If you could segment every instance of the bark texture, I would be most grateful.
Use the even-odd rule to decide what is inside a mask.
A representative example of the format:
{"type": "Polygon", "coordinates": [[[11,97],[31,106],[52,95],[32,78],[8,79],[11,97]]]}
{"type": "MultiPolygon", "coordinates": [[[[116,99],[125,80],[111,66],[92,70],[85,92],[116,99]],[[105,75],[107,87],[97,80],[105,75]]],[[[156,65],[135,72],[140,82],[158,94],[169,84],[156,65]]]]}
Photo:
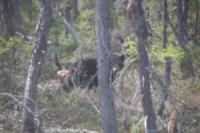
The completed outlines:
{"type": "Polygon", "coordinates": [[[118,132],[115,111],[113,103],[112,91],[111,86],[111,72],[110,74],[111,69],[111,65],[110,40],[110,32],[109,17],[108,0],[97,0],[96,6],[96,27],[97,43],[97,47],[98,67],[98,77],[99,85],[98,87],[100,96],[101,112],[101,119],[104,133],[116,133],[118,132]]]}
{"type": "Polygon", "coordinates": [[[146,48],[147,44],[147,40],[148,32],[147,30],[145,16],[144,11],[142,6],[143,2],[142,0],[132,0],[131,3],[132,4],[130,10],[131,8],[131,21],[133,25],[135,34],[137,50],[138,58],[139,56],[140,66],[140,83],[142,99],[142,103],[143,111],[145,119],[145,132],[148,133],[156,133],[157,131],[156,124],[156,120],[155,113],[153,107],[150,89],[149,76],[149,59],[148,54],[146,48]]]}
{"type": "Polygon", "coordinates": [[[31,63],[29,67],[27,79],[25,87],[25,95],[24,104],[26,108],[24,109],[23,116],[23,133],[35,133],[35,119],[37,119],[36,114],[35,116],[36,96],[36,90],[39,77],[41,72],[41,68],[44,61],[45,51],[46,53],[46,47],[48,32],[50,27],[51,21],[52,15],[51,17],[51,12],[50,1],[48,0],[40,0],[40,12],[39,19],[36,30],[36,38],[34,43],[32,56],[31,61],[31,63]]]}

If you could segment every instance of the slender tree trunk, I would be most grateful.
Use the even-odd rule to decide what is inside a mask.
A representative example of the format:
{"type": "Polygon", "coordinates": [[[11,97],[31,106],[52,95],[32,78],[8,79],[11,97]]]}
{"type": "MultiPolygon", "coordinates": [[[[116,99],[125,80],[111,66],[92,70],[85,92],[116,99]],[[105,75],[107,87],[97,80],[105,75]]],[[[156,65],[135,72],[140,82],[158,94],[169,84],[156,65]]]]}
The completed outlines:
{"type": "Polygon", "coordinates": [[[196,18],[195,23],[195,27],[194,32],[195,30],[195,36],[194,34],[196,42],[198,38],[198,29],[199,25],[198,27],[199,23],[199,4],[198,0],[196,0],[195,4],[196,2],[196,16],[195,20],[196,18]]]}
{"type": "MultiPolygon", "coordinates": [[[[172,59],[170,57],[166,57],[168,58],[165,58],[165,65],[164,82],[164,86],[161,93],[162,93],[161,98],[160,104],[159,105],[158,110],[157,112],[160,117],[162,117],[165,106],[165,101],[167,100],[168,96],[168,95],[170,84],[171,69],[172,59]]],[[[168,7],[167,0],[164,0],[163,3],[163,48],[167,48],[167,36],[168,20],[168,13],[167,9],[168,7]]]]}
{"type": "Polygon", "coordinates": [[[13,17],[14,15],[14,20],[13,21],[15,22],[15,26],[19,26],[21,22],[21,18],[19,6],[19,1],[17,0],[11,0],[10,5],[11,3],[11,8],[13,15],[14,13],[13,17]]]}
{"type": "Polygon", "coordinates": [[[131,21],[134,27],[135,33],[136,42],[137,50],[138,55],[140,63],[140,83],[142,99],[142,103],[143,111],[145,119],[145,133],[156,133],[157,131],[156,122],[156,118],[153,106],[150,89],[149,76],[149,59],[148,54],[146,48],[147,44],[147,40],[148,32],[147,30],[145,17],[143,7],[143,1],[141,0],[132,0],[131,11],[131,21]]]}
{"type": "Polygon", "coordinates": [[[40,12],[39,19],[36,31],[36,39],[33,45],[34,45],[33,50],[31,61],[31,63],[29,67],[27,79],[25,89],[25,95],[24,104],[26,108],[24,109],[23,116],[23,133],[35,133],[35,120],[33,120],[37,118],[35,117],[36,95],[36,90],[39,77],[41,72],[41,68],[44,61],[44,57],[46,50],[46,45],[48,33],[50,27],[51,21],[51,12],[50,1],[48,0],[40,0],[40,12]]]}
{"type": "Polygon", "coordinates": [[[79,13],[78,8],[78,0],[70,0],[70,4],[72,7],[72,19],[74,20],[78,17],[79,13]]]}
{"type": "Polygon", "coordinates": [[[166,48],[167,46],[167,31],[168,23],[168,19],[167,16],[168,18],[168,13],[167,9],[168,7],[167,0],[164,0],[163,3],[163,47],[166,48]]]}
{"type": "Polygon", "coordinates": [[[185,23],[187,19],[188,18],[183,18],[187,16],[186,14],[188,13],[184,10],[184,5],[183,7],[184,2],[183,1],[185,0],[176,0],[177,4],[177,17],[178,21],[177,19],[178,25],[178,30],[177,28],[178,36],[178,42],[181,47],[185,47],[188,43],[188,41],[186,29],[186,23],[185,23]]]}
{"type": "Polygon", "coordinates": [[[96,29],[97,43],[97,47],[98,67],[98,73],[99,87],[98,85],[99,90],[101,109],[101,119],[104,132],[105,133],[116,133],[118,132],[118,128],[117,123],[113,101],[111,85],[111,80],[110,82],[111,76],[111,72],[110,74],[111,66],[111,62],[110,57],[111,59],[110,46],[110,33],[109,14],[109,9],[108,0],[97,0],[96,17],[96,29]]]}
{"type": "Polygon", "coordinates": [[[2,5],[3,9],[2,10],[3,14],[2,12],[4,23],[3,22],[4,26],[4,35],[6,39],[8,39],[12,36],[14,36],[14,31],[15,33],[14,26],[14,21],[13,23],[14,17],[10,8],[9,7],[11,3],[9,2],[11,1],[6,0],[2,0],[2,5]]]}
{"type": "Polygon", "coordinates": [[[3,0],[1,1],[2,7],[2,13],[4,21],[3,23],[4,25],[4,35],[6,39],[9,39],[10,37],[15,35],[15,31],[19,26],[21,21],[21,17],[20,13],[19,4],[18,0],[3,0]]]}
{"type": "MultiPolygon", "coordinates": [[[[183,5],[182,3],[183,9],[183,15],[185,26],[186,28],[187,26],[187,22],[188,14],[189,4],[189,0],[183,0],[183,5]]],[[[187,32],[186,33],[187,35],[187,32]]]]}
{"type": "MultiPolygon", "coordinates": [[[[186,49],[187,44],[188,46],[188,39],[186,27],[187,18],[184,17],[187,17],[188,7],[186,6],[189,6],[187,1],[189,0],[178,0],[176,1],[177,7],[177,19],[178,27],[177,31],[178,35],[177,37],[178,43],[185,51],[186,49]],[[187,4],[184,4],[185,3],[187,4]]],[[[192,61],[190,55],[186,55],[181,61],[180,66],[181,71],[183,75],[183,78],[186,79],[190,77],[193,77],[194,75],[193,67],[192,65],[192,61]]]]}
{"type": "Polygon", "coordinates": [[[157,21],[160,22],[162,21],[162,16],[163,18],[162,14],[163,10],[163,6],[162,2],[164,1],[157,0],[156,4],[157,10],[157,21]]]}
{"type": "Polygon", "coordinates": [[[165,75],[164,73],[165,77],[164,78],[165,82],[166,92],[168,94],[165,94],[165,100],[167,100],[168,96],[169,89],[171,82],[171,77],[170,79],[171,75],[171,69],[172,59],[169,57],[168,56],[165,60],[165,75]]]}

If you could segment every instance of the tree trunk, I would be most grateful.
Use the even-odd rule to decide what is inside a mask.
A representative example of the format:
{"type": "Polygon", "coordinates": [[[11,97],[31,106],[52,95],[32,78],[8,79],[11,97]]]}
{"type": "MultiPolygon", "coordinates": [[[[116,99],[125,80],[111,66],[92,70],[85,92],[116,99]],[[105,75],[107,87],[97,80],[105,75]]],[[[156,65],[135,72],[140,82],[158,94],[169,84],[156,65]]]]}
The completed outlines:
{"type": "MultiPolygon", "coordinates": [[[[165,101],[167,100],[168,96],[169,89],[170,83],[171,69],[172,59],[170,57],[166,57],[168,58],[165,58],[165,66],[164,81],[164,85],[163,89],[161,89],[162,91],[160,103],[158,108],[157,113],[160,117],[162,117],[165,106],[165,101]]],[[[167,0],[164,0],[163,3],[163,10],[164,8],[163,13],[163,48],[167,48],[167,34],[168,20],[167,22],[168,18],[168,13],[167,9],[168,7],[167,0]]]]}
{"type": "Polygon", "coordinates": [[[177,17],[178,27],[177,31],[178,35],[178,42],[181,47],[185,47],[188,43],[188,41],[186,29],[186,22],[187,18],[183,18],[187,16],[184,11],[185,6],[184,8],[183,3],[184,3],[183,1],[185,0],[177,0],[176,5],[177,3],[177,17]]]}
{"type": "Polygon", "coordinates": [[[78,17],[79,13],[78,8],[78,0],[70,0],[70,4],[72,8],[72,20],[74,20],[78,17]]]}
{"type": "Polygon", "coordinates": [[[104,132],[105,133],[117,133],[118,129],[113,101],[111,85],[111,72],[110,74],[111,69],[111,65],[110,54],[111,56],[110,49],[110,34],[109,15],[108,0],[97,0],[96,23],[97,46],[98,68],[98,73],[99,87],[98,85],[99,90],[101,109],[101,119],[104,132]]]}
{"type": "Polygon", "coordinates": [[[167,0],[164,0],[163,3],[163,47],[166,48],[167,46],[167,33],[168,21],[168,17],[167,19],[168,15],[168,12],[167,8],[168,8],[167,0]]]}
{"type": "Polygon", "coordinates": [[[155,113],[153,107],[150,89],[149,76],[149,59],[148,54],[146,49],[147,43],[147,38],[148,32],[147,30],[145,16],[144,11],[142,5],[143,1],[141,0],[132,0],[131,11],[131,21],[134,27],[135,33],[136,43],[137,49],[137,53],[139,58],[140,64],[140,83],[142,99],[142,106],[145,119],[145,132],[148,133],[156,133],[157,131],[156,122],[156,118],[155,113]]]}
{"type": "MultiPolygon", "coordinates": [[[[183,15],[185,26],[186,28],[187,26],[187,22],[188,14],[189,4],[189,0],[183,0],[183,5],[182,3],[183,9],[183,15]]],[[[187,35],[187,32],[186,33],[187,35]]]]}
{"type": "Polygon", "coordinates": [[[42,65],[44,61],[44,56],[46,51],[46,47],[47,37],[49,30],[51,22],[51,9],[49,0],[40,0],[40,11],[39,20],[37,25],[36,34],[36,39],[33,45],[34,45],[33,50],[31,61],[31,63],[29,67],[27,79],[25,89],[25,93],[24,104],[26,108],[24,109],[23,114],[23,132],[26,133],[35,133],[35,124],[34,119],[36,119],[35,115],[36,97],[36,89],[41,70],[42,65]]]}
{"type": "Polygon", "coordinates": [[[15,22],[15,26],[19,26],[21,22],[21,18],[19,5],[19,1],[17,0],[11,0],[10,5],[11,3],[10,7],[11,5],[12,14],[13,12],[14,20],[13,21],[15,22]]]}
{"type": "Polygon", "coordinates": [[[162,14],[163,10],[163,6],[162,1],[158,0],[157,0],[156,4],[157,12],[157,21],[160,22],[162,21],[162,16],[163,18],[162,14]]]}
{"type": "Polygon", "coordinates": [[[8,39],[12,36],[14,36],[14,31],[15,33],[14,26],[14,21],[13,23],[14,18],[13,14],[10,8],[9,8],[11,3],[9,2],[11,1],[6,0],[2,0],[2,9],[3,7],[2,12],[3,17],[4,23],[3,21],[4,27],[4,31],[3,33],[6,39],[8,39]]]}
{"type": "MultiPolygon", "coordinates": [[[[188,7],[189,6],[187,1],[189,0],[178,0],[176,1],[177,7],[177,17],[178,27],[177,31],[178,35],[177,37],[178,43],[185,51],[186,49],[187,44],[188,46],[188,40],[186,26],[187,18],[184,17],[187,17],[188,7]]],[[[180,67],[181,71],[183,75],[183,78],[186,79],[190,77],[193,77],[194,75],[193,67],[192,65],[192,61],[190,55],[185,55],[185,57],[181,60],[180,67]]]]}
{"type": "Polygon", "coordinates": [[[198,30],[199,26],[198,27],[199,23],[199,4],[198,0],[195,1],[196,6],[196,10],[195,21],[195,27],[194,32],[195,30],[195,36],[194,34],[195,37],[196,42],[198,39],[198,32],[199,34],[198,30]]]}

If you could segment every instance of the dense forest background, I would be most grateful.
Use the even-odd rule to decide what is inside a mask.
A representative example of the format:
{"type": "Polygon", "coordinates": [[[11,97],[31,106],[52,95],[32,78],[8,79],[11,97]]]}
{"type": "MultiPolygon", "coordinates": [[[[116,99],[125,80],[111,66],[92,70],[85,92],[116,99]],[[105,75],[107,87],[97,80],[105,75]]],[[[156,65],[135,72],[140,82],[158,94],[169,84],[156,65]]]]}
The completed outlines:
{"type": "Polygon", "coordinates": [[[70,68],[72,64],[78,60],[92,58],[104,58],[103,53],[99,52],[101,40],[98,27],[101,23],[98,22],[107,18],[110,35],[110,51],[117,56],[123,54],[125,57],[122,70],[118,71],[112,83],[112,92],[115,111],[118,129],[111,131],[122,133],[141,133],[146,132],[151,133],[147,127],[152,127],[156,126],[157,131],[163,133],[196,133],[200,132],[200,27],[200,0],[108,0],[103,0],[98,3],[97,0],[1,0],[0,3],[0,111],[0,132],[5,133],[18,133],[22,131],[27,122],[23,119],[28,119],[30,114],[34,117],[32,121],[36,129],[32,132],[59,133],[90,133],[106,132],[101,115],[102,106],[100,98],[104,92],[98,91],[101,87],[94,87],[88,90],[86,87],[76,86],[68,92],[64,91],[65,76],[59,73],[70,68]],[[156,119],[154,125],[145,124],[149,111],[152,116],[152,120],[156,119]],[[103,15],[107,13],[107,17],[101,19],[102,2],[107,2],[103,15]],[[26,112],[29,105],[34,103],[34,112],[26,112]],[[36,89],[31,92],[28,89],[35,85],[36,89]],[[32,93],[33,101],[27,99],[32,93]],[[38,63],[33,71],[34,62],[38,63]],[[143,80],[145,90],[141,89],[143,86],[143,80]],[[152,105],[147,101],[152,100],[152,105]],[[151,95],[144,93],[149,91],[151,95]],[[35,82],[28,82],[37,79],[35,82]],[[96,20],[96,16],[101,17],[96,20]]]}

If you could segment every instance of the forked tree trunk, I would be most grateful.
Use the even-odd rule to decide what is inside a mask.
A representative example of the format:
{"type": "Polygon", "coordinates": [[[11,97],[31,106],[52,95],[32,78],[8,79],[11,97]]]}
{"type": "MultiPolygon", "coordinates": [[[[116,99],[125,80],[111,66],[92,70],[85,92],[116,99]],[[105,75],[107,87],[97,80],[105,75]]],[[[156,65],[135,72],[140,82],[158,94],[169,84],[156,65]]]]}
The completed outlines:
{"type": "Polygon", "coordinates": [[[104,133],[116,133],[118,132],[115,111],[113,103],[112,91],[111,86],[111,80],[110,82],[111,76],[111,72],[110,74],[111,68],[111,62],[110,57],[111,59],[110,46],[110,30],[109,17],[108,0],[97,0],[96,17],[96,29],[97,43],[97,47],[98,67],[98,81],[99,79],[98,89],[100,97],[101,113],[101,120],[104,133]]]}
{"type": "Polygon", "coordinates": [[[144,122],[145,129],[145,133],[156,133],[157,131],[156,122],[156,118],[153,106],[150,89],[149,74],[149,59],[148,54],[146,48],[147,44],[147,40],[148,32],[147,30],[145,16],[143,8],[143,0],[130,0],[131,3],[129,4],[132,4],[129,10],[131,14],[131,21],[133,25],[135,34],[136,42],[137,52],[139,59],[140,65],[140,72],[139,70],[140,76],[140,84],[142,99],[142,105],[145,121],[144,122]]]}
{"type": "Polygon", "coordinates": [[[36,96],[36,90],[39,77],[41,72],[41,68],[44,61],[44,58],[46,50],[47,45],[46,47],[47,38],[51,22],[51,18],[52,18],[51,12],[50,1],[48,0],[40,0],[40,11],[39,20],[37,26],[36,33],[36,37],[35,41],[33,45],[33,51],[31,61],[31,63],[29,67],[27,79],[26,83],[25,90],[24,104],[25,108],[23,112],[23,133],[35,133],[35,119],[37,119],[35,116],[36,96]]]}

